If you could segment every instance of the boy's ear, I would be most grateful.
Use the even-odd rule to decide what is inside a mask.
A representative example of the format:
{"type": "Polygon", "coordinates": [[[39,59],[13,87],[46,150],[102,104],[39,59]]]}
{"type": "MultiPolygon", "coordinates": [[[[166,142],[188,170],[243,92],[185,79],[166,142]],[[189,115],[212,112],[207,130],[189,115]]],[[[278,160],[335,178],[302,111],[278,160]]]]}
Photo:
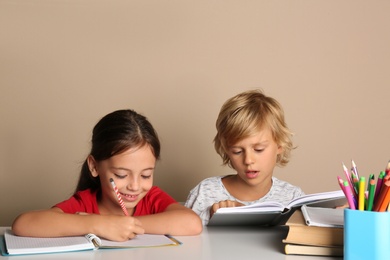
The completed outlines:
{"type": "Polygon", "coordinates": [[[282,146],[280,145],[278,145],[278,147],[277,154],[280,155],[283,151],[284,150],[282,146]]]}
{"type": "Polygon", "coordinates": [[[91,155],[89,155],[87,159],[88,166],[92,176],[94,177],[98,177],[98,173],[96,169],[97,165],[95,160],[93,156],[91,155]]]}

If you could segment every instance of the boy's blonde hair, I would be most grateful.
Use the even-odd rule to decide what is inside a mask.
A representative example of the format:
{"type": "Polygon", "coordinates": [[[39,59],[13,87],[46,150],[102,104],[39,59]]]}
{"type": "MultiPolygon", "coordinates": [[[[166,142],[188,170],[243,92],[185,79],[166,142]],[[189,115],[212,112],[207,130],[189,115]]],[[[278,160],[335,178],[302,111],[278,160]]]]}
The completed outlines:
{"type": "Polygon", "coordinates": [[[239,94],[229,99],[223,104],[216,122],[217,133],[214,139],[214,145],[217,152],[223,159],[223,165],[228,165],[232,167],[231,162],[227,154],[227,147],[252,135],[267,127],[270,129],[273,137],[278,146],[282,147],[282,153],[277,156],[277,166],[284,166],[289,162],[291,150],[294,149],[292,141],[292,134],[287,126],[284,117],[284,112],[282,107],[278,101],[271,97],[266,96],[261,90],[251,90],[239,94]]]}

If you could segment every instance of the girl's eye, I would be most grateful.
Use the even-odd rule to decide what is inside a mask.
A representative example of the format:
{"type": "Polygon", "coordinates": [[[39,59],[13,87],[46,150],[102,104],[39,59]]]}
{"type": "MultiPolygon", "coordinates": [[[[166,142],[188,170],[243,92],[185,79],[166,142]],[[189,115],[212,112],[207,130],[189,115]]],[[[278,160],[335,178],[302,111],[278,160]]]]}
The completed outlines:
{"type": "Polygon", "coordinates": [[[238,155],[242,152],[240,151],[232,151],[232,154],[237,155],[238,155]]]}
{"type": "Polygon", "coordinates": [[[124,175],[114,174],[118,179],[122,179],[126,178],[127,175],[124,175]]]}
{"type": "Polygon", "coordinates": [[[256,152],[263,152],[265,150],[263,149],[255,149],[256,152]]]}
{"type": "Polygon", "coordinates": [[[150,179],[151,177],[151,175],[142,175],[140,176],[144,179],[150,179]]]}

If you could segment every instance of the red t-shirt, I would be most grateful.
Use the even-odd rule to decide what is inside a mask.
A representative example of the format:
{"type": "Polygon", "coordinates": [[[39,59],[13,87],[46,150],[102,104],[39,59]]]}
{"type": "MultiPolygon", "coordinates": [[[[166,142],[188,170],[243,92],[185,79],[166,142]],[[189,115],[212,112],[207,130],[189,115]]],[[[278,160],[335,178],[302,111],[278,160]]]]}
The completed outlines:
{"type": "MultiPolygon", "coordinates": [[[[75,194],[69,199],[59,203],[54,206],[60,208],[64,212],[73,214],[79,212],[83,212],[91,214],[100,214],[99,212],[97,200],[97,191],[93,192],[89,189],[80,191],[75,194]]],[[[172,197],[163,191],[157,186],[153,186],[146,195],[137,205],[133,216],[137,216],[148,215],[162,212],[171,204],[176,202],[172,197]]]]}

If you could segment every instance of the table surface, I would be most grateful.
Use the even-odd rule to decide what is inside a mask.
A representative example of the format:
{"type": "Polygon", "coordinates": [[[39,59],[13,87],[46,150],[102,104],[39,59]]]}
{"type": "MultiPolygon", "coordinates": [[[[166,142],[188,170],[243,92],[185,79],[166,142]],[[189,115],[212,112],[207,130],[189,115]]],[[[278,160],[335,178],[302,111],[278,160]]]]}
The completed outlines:
{"type": "MultiPolygon", "coordinates": [[[[145,248],[127,249],[103,249],[97,250],[62,253],[19,256],[0,256],[0,259],[22,260],[27,259],[53,259],[57,260],[68,259],[76,259],[80,260],[87,259],[177,259],[183,259],[188,260],[197,259],[221,259],[225,260],[230,259],[243,259],[247,260],[254,259],[270,259],[274,260],[283,259],[303,259],[305,260],[318,259],[326,260],[331,259],[342,259],[342,257],[324,257],[308,256],[284,255],[284,245],[282,241],[287,235],[287,227],[283,226],[276,227],[204,227],[202,234],[195,236],[174,236],[184,244],[172,247],[145,248]]],[[[7,227],[0,227],[0,234],[3,235],[4,231],[7,227]]]]}

